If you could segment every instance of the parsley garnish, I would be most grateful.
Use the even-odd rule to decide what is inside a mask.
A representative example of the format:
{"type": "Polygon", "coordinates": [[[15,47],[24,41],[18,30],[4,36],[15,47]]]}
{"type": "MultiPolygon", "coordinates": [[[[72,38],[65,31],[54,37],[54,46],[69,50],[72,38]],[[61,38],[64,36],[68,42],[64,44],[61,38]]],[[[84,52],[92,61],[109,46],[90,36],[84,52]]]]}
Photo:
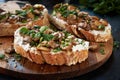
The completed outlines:
{"type": "Polygon", "coordinates": [[[98,51],[103,55],[105,54],[105,52],[103,48],[102,48],[98,51]]]}
{"type": "Polygon", "coordinates": [[[22,56],[16,53],[14,53],[13,56],[15,59],[16,60],[20,61],[22,57],[22,56]]]}
{"type": "Polygon", "coordinates": [[[16,10],[16,14],[22,16],[26,16],[27,15],[27,11],[23,10],[16,10]]]}
{"type": "Polygon", "coordinates": [[[5,55],[4,54],[0,54],[0,59],[4,59],[5,57],[5,55]]]}
{"type": "Polygon", "coordinates": [[[120,46],[120,42],[118,41],[114,41],[113,45],[114,49],[117,48],[119,48],[120,46]]]}
{"type": "Polygon", "coordinates": [[[25,34],[23,35],[28,34],[29,30],[26,28],[24,27],[20,29],[20,34],[25,34]]]}
{"type": "Polygon", "coordinates": [[[67,17],[71,14],[76,15],[77,17],[77,13],[76,10],[71,11],[73,10],[68,10],[68,6],[70,5],[67,5],[61,4],[59,8],[55,8],[53,14],[54,15],[55,15],[55,11],[58,12],[60,12],[63,17],[67,17]]]}
{"type": "Polygon", "coordinates": [[[58,52],[62,50],[62,49],[58,47],[54,49],[53,48],[52,52],[58,52]]]}
{"type": "Polygon", "coordinates": [[[31,41],[30,44],[32,46],[37,46],[39,44],[37,42],[33,41],[31,41]]]}
{"type": "Polygon", "coordinates": [[[42,33],[49,28],[46,26],[41,26],[40,31],[42,33]]]}
{"type": "Polygon", "coordinates": [[[102,43],[99,44],[100,47],[104,47],[105,45],[102,43]]]}
{"type": "Polygon", "coordinates": [[[50,34],[42,34],[43,40],[50,41],[52,39],[53,39],[54,36],[50,34]]]}
{"type": "Polygon", "coordinates": [[[98,28],[100,30],[105,30],[105,26],[103,25],[99,25],[98,28]]]}

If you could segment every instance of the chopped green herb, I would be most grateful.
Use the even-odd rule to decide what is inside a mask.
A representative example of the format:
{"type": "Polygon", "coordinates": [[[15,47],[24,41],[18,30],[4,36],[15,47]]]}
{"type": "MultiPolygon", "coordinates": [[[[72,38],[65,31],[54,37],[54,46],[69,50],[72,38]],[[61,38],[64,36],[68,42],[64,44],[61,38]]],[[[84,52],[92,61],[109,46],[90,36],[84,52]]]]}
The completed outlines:
{"type": "Polygon", "coordinates": [[[39,41],[40,42],[42,42],[43,41],[43,37],[41,37],[39,41]]]}
{"type": "Polygon", "coordinates": [[[6,18],[7,16],[7,14],[6,14],[1,15],[0,13],[0,20],[2,20],[6,18]]]}
{"type": "Polygon", "coordinates": [[[103,25],[99,25],[98,28],[100,30],[105,30],[105,26],[103,25]]]}
{"type": "Polygon", "coordinates": [[[63,31],[63,33],[64,33],[66,38],[69,36],[71,36],[71,33],[67,32],[68,31],[63,31]]]}
{"type": "Polygon", "coordinates": [[[30,44],[32,46],[37,46],[39,44],[37,42],[33,41],[31,41],[30,44]]]}
{"type": "Polygon", "coordinates": [[[99,44],[100,47],[104,47],[105,45],[102,43],[99,44]]]}
{"type": "Polygon", "coordinates": [[[32,34],[36,32],[34,30],[30,30],[27,34],[27,35],[31,35],[32,34]]]}
{"type": "Polygon", "coordinates": [[[26,19],[22,19],[21,21],[22,23],[26,23],[28,21],[26,19]]]}
{"type": "Polygon", "coordinates": [[[41,26],[40,31],[42,33],[47,29],[49,28],[46,26],[41,26]]]}
{"type": "Polygon", "coordinates": [[[28,13],[24,10],[16,10],[16,14],[22,16],[26,16],[27,14],[28,13]]]}
{"type": "Polygon", "coordinates": [[[68,41],[67,43],[66,41],[63,45],[62,43],[62,47],[65,47],[69,45],[68,41]]]}
{"type": "Polygon", "coordinates": [[[35,15],[34,18],[34,20],[36,20],[40,17],[35,15]]]}
{"type": "Polygon", "coordinates": [[[55,16],[56,15],[56,11],[54,10],[53,9],[52,15],[55,16]]]}
{"type": "Polygon", "coordinates": [[[41,37],[41,33],[39,32],[37,32],[34,36],[34,38],[40,38],[41,37]]]}
{"type": "Polygon", "coordinates": [[[54,36],[50,34],[42,34],[44,40],[49,41],[52,39],[53,39],[54,36]]]}
{"type": "Polygon", "coordinates": [[[103,55],[105,54],[105,52],[103,48],[102,48],[98,51],[103,55]]]}
{"type": "Polygon", "coordinates": [[[52,52],[58,52],[62,50],[62,49],[58,47],[54,49],[53,48],[52,52]]]}
{"type": "Polygon", "coordinates": [[[35,38],[35,33],[32,33],[30,34],[31,38],[35,38]]]}
{"type": "Polygon", "coordinates": [[[20,34],[25,34],[23,35],[28,34],[29,30],[26,28],[24,27],[20,29],[20,34]]]}
{"type": "Polygon", "coordinates": [[[20,61],[22,57],[22,56],[16,53],[14,53],[13,56],[15,59],[16,60],[20,61]]]}
{"type": "Polygon", "coordinates": [[[26,12],[31,12],[32,14],[34,10],[35,9],[31,8],[26,12]]]}
{"type": "Polygon", "coordinates": [[[56,12],[60,12],[63,17],[68,17],[70,14],[76,15],[77,16],[77,13],[76,10],[71,11],[71,10],[66,9],[68,8],[68,5],[64,5],[62,3],[59,8],[55,8],[53,12],[53,15],[55,15],[56,14],[56,12]],[[57,11],[55,12],[55,11],[57,11]]]}
{"type": "Polygon", "coordinates": [[[83,45],[84,41],[85,40],[83,40],[79,43],[83,45]]]}
{"type": "Polygon", "coordinates": [[[113,46],[115,48],[119,48],[120,46],[120,42],[118,41],[114,41],[113,46]]]}
{"type": "Polygon", "coordinates": [[[4,54],[0,54],[0,59],[4,59],[5,57],[5,55],[4,54]]]}

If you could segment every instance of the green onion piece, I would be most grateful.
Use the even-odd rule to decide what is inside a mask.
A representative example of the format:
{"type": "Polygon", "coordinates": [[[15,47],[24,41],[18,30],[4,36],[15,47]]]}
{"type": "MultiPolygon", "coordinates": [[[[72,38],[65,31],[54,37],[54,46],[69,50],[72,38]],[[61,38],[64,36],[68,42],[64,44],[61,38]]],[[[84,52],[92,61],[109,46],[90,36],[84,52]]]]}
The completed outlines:
{"type": "Polygon", "coordinates": [[[35,33],[31,33],[30,35],[32,39],[33,38],[35,37],[35,33]]]}
{"type": "Polygon", "coordinates": [[[50,34],[44,34],[42,35],[44,40],[49,41],[54,38],[54,36],[50,34]]]}
{"type": "Polygon", "coordinates": [[[22,16],[26,16],[27,14],[27,12],[23,10],[16,10],[16,14],[22,16]]]}
{"type": "Polygon", "coordinates": [[[46,26],[41,26],[40,31],[42,33],[47,29],[49,28],[46,26]]]}
{"type": "Polygon", "coordinates": [[[120,46],[120,42],[118,41],[114,41],[113,45],[114,49],[117,48],[119,48],[120,46]]]}
{"type": "Polygon", "coordinates": [[[83,40],[79,43],[83,45],[84,44],[84,40],[83,40]]]}
{"type": "Polygon", "coordinates": [[[40,37],[39,43],[40,42],[44,41],[43,40],[43,37],[40,37]]]}
{"type": "Polygon", "coordinates": [[[65,31],[62,32],[64,33],[66,38],[69,36],[71,36],[71,34],[69,32],[65,31]]]}
{"type": "Polygon", "coordinates": [[[0,59],[4,59],[5,57],[5,55],[4,54],[0,54],[0,59]]]}
{"type": "Polygon", "coordinates": [[[37,42],[31,41],[30,44],[32,46],[37,46],[39,44],[37,42]]]}
{"type": "Polygon", "coordinates": [[[34,19],[34,20],[38,20],[39,16],[36,16],[35,14],[34,19]]]}
{"type": "Polygon", "coordinates": [[[30,35],[36,32],[33,30],[31,30],[26,34],[30,35]]]}
{"type": "Polygon", "coordinates": [[[0,13],[0,20],[2,20],[6,18],[7,16],[7,14],[6,14],[1,15],[0,13]]]}
{"type": "Polygon", "coordinates": [[[58,52],[62,50],[62,49],[58,47],[54,49],[53,48],[52,52],[58,52]]]}
{"type": "Polygon", "coordinates": [[[105,26],[103,25],[99,25],[98,28],[100,30],[105,30],[105,26]]]}
{"type": "Polygon", "coordinates": [[[22,57],[22,56],[16,53],[13,54],[13,55],[15,59],[16,60],[20,61],[22,57]]]}
{"type": "Polygon", "coordinates": [[[98,51],[103,55],[105,54],[105,52],[103,48],[102,48],[98,51]]]}
{"type": "Polygon", "coordinates": [[[104,47],[105,45],[102,43],[99,44],[100,47],[104,47]]]}
{"type": "Polygon", "coordinates": [[[25,34],[23,35],[28,34],[29,30],[26,28],[24,27],[20,29],[20,34],[25,34]]]}
{"type": "Polygon", "coordinates": [[[34,36],[34,38],[40,38],[41,37],[41,33],[39,32],[37,32],[34,36]]]}

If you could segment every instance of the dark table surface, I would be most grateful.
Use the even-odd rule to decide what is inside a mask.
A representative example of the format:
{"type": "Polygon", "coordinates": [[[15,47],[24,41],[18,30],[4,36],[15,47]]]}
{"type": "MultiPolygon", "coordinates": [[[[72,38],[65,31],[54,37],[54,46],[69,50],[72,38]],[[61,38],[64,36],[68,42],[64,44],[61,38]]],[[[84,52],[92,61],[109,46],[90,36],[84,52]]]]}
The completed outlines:
{"type": "MultiPolygon", "coordinates": [[[[67,80],[120,80],[120,50],[119,48],[114,50],[112,55],[106,63],[97,69],[84,75],[68,79],[64,79],[67,80]]],[[[120,42],[120,30],[119,32],[120,28],[120,15],[115,15],[117,14],[111,15],[103,15],[95,14],[92,10],[88,9],[83,10],[86,11],[91,15],[95,15],[100,17],[101,18],[105,19],[111,24],[112,28],[112,34],[114,38],[114,40],[120,42]]],[[[31,0],[26,0],[29,2],[33,4],[37,3],[41,3],[45,5],[50,11],[51,13],[52,6],[57,3],[65,1],[63,0],[33,0],[35,1],[31,0]]],[[[20,80],[22,79],[12,77],[7,75],[1,74],[0,75],[0,80],[20,80]]],[[[78,0],[73,0],[69,2],[72,4],[79,5],[78,2],[78,0]]],[[[5,0],[0,0],[0,4],[1,3],[5,2],[5,0]]]]}

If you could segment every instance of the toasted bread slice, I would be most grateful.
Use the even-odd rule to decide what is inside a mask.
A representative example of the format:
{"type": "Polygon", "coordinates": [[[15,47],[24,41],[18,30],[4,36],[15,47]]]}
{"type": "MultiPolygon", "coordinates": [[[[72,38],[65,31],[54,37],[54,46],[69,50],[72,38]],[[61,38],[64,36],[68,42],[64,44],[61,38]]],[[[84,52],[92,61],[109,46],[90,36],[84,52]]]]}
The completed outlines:
{"type": "MultiPolygon", "coordinates": [[[[78,64],[76,63],[81,63],[81,62],[86,60],[88,57],[89,42],[85,41],[81,39],[79,39],[67,32],[57,31],[59,32],[53,32],[55,31],[49,32],[52,30],[46,28],[46,31],[44,26],[43,26],[39,29],[41,32],[40,31],[41,36],[39,36],[39,39],[35,37],[33,38],[29,37],[34,33],[29,34],[28,36],[28,33],[32,31],[36,29],[28,29],[24,27],[22,27],[16,30],[14,36],[14,48],[17,53],[30,60],[31,61],[36,63],[39,64],[47,63],[51,65],[69,65],[67,66],[78,64]],[[31,45],[31,41],[33,43],[34,41],[34,46],[32,43],[31,45]],[[29,31],[27,34],[26,30],[27,31],[29,30],[29,31]],[[23,31],[23,32],[20,31],[24,30],[23,31]],[[50,38],[47,38],[48,36],[50,38]],[[47,37],[45,37],[46,35],[47,37]],[[37,46],[36,44],[37,42],[37,46]]],[[[37,34],[39,33],[37,30],[35,34],[37,34]]],[[[38,31],[38,27],[37,29],[38,31]]]]}
{"type": "Polygon", "coordinates": [[[67,4],[58,4],[54,6],[54,10],[52,14],[52,15],[49,16],[51,22],[55,25],[56,25],[57,28],[61,30],[65,30],[72,33],[73,34],[80,38],[83,38],[89,41],[100,42],[106,42],[110,39],[111,33],[111,28],[110,24],[105,20],[97,18],[99,17],[94,16],[90,16],[88,13],[84,12],[83,12],[79,10],[75,7],[71,5],[67,4]]]}
{"type": "Polygon", "coordinates": [[[7,12],[7,13],[3,10],[0,14],[0,29],[1,31],[0,36],[12,36],[14,35],[14,31],[21,26],[25,25],[23,26],[25,26],[29,24],[29,23],[33,23],[32,24],[41,26],[44,25],[49,25],[48,16],[48,11],[45,7],[45,6],[40,4],[36,4],[33,6],[29,4],[27,4],[20,10],[16,10],[16,11],[15,13],[11,13],[7,12]]]}

